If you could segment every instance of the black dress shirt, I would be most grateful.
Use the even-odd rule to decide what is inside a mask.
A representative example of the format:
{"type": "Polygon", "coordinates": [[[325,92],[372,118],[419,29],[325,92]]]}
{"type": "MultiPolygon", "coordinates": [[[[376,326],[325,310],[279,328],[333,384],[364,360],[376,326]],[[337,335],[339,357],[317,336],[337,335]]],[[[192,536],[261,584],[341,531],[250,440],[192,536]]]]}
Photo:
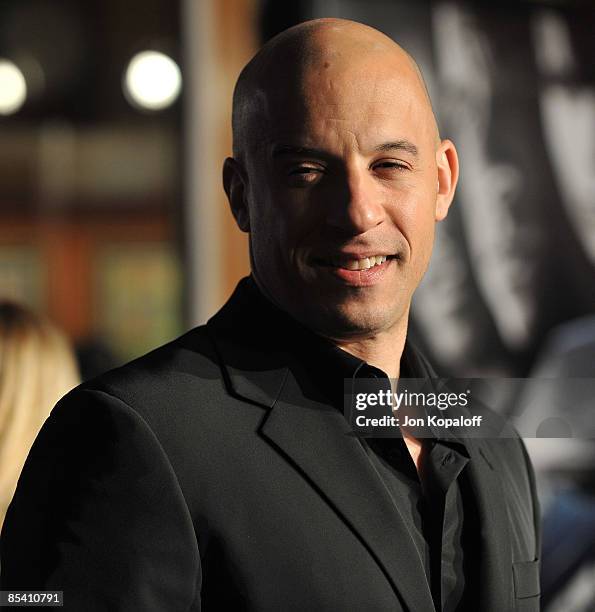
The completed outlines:
{"type": "MultiPolygon", "coordinates": [[[[448,440],[437,437],[422,440],[419,473],[402,438],[370,438],[360,440],[371,462],[394,502],[395,508],[408,528],[424,567],[436,610],[443,612],[458,612],[474,609],[464,601],[472,602],[472,583],[474,548],[473,501],[464,479],[465,467],[470,459],[463,441],[448,440]]],[[[341,395],[345,378],[377,378],[379,388],[390,389],[390,382],[385,372],[359,359],[318,336],[306,334],[300,338],[300,350],[309,355],[309,368],[319,387],[333,400],[339,410],[343,410],[341,395]]],[[[406,343],[400,369],[402,378],[423,378],[429,375],[410,344],[406,343]]]]}

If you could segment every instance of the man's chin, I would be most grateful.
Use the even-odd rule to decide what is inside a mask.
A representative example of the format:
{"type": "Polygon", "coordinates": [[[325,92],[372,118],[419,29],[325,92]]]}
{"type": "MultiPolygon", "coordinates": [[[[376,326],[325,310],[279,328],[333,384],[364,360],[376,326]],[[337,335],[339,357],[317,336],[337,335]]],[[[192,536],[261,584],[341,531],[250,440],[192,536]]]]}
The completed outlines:
{"type": "Polygon", "coordinates": [[[327,337],[338,339],[348,339],[373,335],[389,329],[399,320],[399,314],[393,307],[390,312],[378,305],[365,308],[360,305],[356,307],[344,305],[330,305],[324,306],[320,304],[318,308],[305,308],[302,313],[301,320],[302,324],[327,337]]]}

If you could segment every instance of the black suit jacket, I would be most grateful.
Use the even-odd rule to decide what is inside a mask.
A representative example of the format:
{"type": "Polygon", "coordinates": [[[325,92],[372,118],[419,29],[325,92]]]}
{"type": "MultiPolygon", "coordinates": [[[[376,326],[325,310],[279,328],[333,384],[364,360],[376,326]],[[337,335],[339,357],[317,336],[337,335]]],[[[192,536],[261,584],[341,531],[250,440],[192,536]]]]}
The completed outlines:
{"type": "MultiPolygon", "coordinates": [[[[140,611],[217,610],[355,612],[432,612],[433,604],[419,555],[390,497],[342,414],[320,393],[300,345],[307,331],[288,323],[288,317],[268,304],[245,278],[229,301],[209,323],[131,363],[77,388],[58,404],[44,426],[29,455],[2,532],[2,589],[64,590],[64,610],[140,611]]],[[[479,594],[475,610],[483,612],[538,611],[538,512],[531,469],[521,441],[510,439],[467,441],[470,457],[468,477],[476,499],[480,529],[479,594]]],[[[422,358],[409,346],[408,357],[425,367],[422,358]]]]}

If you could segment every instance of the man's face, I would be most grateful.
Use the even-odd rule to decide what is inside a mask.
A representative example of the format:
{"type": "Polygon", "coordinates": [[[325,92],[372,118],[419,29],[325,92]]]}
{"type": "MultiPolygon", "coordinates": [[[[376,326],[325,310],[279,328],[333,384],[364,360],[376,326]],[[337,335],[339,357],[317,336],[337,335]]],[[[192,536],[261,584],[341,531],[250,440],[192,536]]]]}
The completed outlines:
{"type": "Polygon", "coordinates": [[[246,160],[246,189],[253,273],[258,283],[279,306],[310,328],[336,340],[372,336],[389,329],[406,319],[412,295],[425,271],[431,254],[436,219],[447,213],[437,212],[438,173],[436,136],[420,84],[410,75],[395,73],[370,61],[348,66],[332,65],[304,74],[295,87],[269,93],[263,110],[261,139],[246,160]]]}

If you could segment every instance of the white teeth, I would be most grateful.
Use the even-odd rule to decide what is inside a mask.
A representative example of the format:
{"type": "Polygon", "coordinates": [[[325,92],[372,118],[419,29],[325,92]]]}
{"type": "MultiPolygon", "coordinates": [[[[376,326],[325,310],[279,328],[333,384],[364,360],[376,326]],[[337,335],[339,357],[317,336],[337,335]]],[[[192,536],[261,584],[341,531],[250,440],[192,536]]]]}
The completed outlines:
{"type": "Polygon", "coordinates": [[[376,265],[380,265],[387,261],[387,256],[380,255],[366,258],[359,260],[351,260],[346,262],[342,262],[338,260],[333,260],[332,264],[345,269],[353,271],[362,270],[366,270],[376,265]]]}

